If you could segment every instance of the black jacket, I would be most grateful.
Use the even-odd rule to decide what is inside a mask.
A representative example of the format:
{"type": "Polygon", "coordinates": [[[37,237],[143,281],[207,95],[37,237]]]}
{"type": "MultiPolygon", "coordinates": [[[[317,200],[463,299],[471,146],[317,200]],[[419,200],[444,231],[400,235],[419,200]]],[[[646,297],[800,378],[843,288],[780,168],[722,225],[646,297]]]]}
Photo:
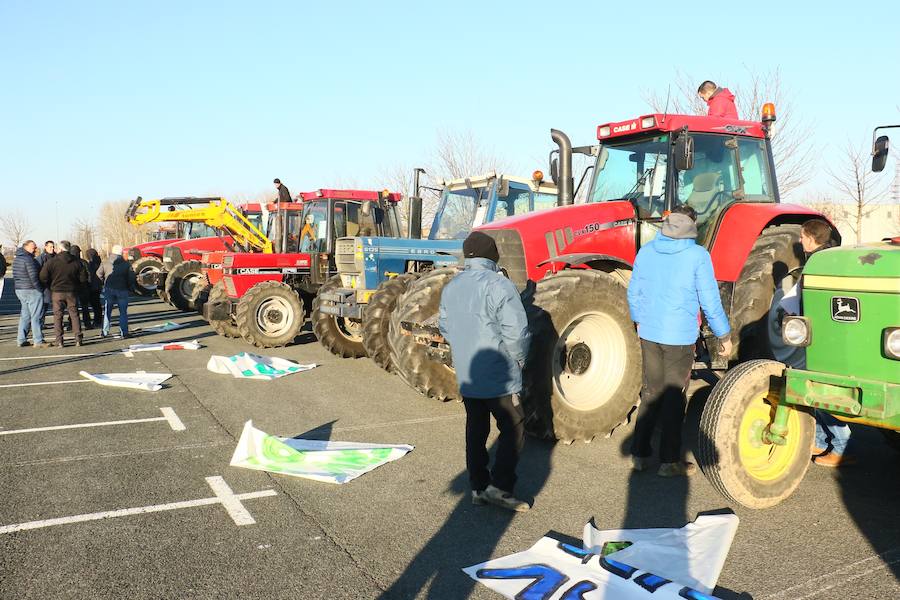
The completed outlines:
{"type": "Polygon", "coordinates": [[[130,263],[124,260],[122,256],[111,254],[100,266],[96,273],[99,279],[103,282],[106,288],[121,290],[129,290],[133,289],[136,283],[136,276],[132,268],[130,263]]]}
{"type": "Polygon", "coordinates": [[[38,262],[32,254],[20,247],[16,251],[13,263],[13,273],[15,290],[31,290],[44,291],[39,278],[40,267],[38,262]]]}
{"type": "Polygon", "coordinates": [[[86,252],[87,264],[89,279],[89,287],[92,292],[99,292],[102,287],[102,283],[97,275],[97,271],[101,265],[101,260],[97,251],[90,247],[86,252]]]}
{"type": "Polygon", "coordinates": [[[291,198],[290,193],[287,187],[283,183],[279,185],[278,194],[278,203],[291,203],[291,198]]]}
{"type": "Polygon", "coordinates": [[[0,253],[0,278],[1,278],[5,277],[7,269],[7,263],[4,256],[0,253]]]}
{"type": "Polygon", "coordinates": [[[89,282],[87,272],[81,260],[76,258],[68,252],[60,252],[52,259],[46,262],[41,269],[40,274],[41,283],[49,288],[52,293],[76,293],[89,282]]]}

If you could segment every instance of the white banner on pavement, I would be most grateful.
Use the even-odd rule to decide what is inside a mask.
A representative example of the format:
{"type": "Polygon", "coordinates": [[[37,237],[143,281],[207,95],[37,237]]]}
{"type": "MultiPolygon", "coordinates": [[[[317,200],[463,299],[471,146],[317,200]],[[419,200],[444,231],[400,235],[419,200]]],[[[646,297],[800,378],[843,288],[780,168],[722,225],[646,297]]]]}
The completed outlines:
{"type": "Polygon", "coordinates": [[[236,378],[243,378],[265,380],[270,380],[294,373],[311,370],[318,365],[314,363],[306,365],[278,357],[268,357],[244,352],[230,357],[213,355],[206,366],[209,371],[220,374],[230,374],[236,378]]]}
{"type": "Polygon", "coordinates": [[[697,521],[679,529],[598,530],[589,523],[585,528],[584,549],[545,536],[528,550],[462,569],[472,578],[509,599],[522,600],[709,600],[731,545],[738,523],[736,515],[699,516],[697,521]]]}
{"type": "Polygon", "coordinates": [[[247,421],[230,463],[233,466],[284,474],[331,483],[344,484],[382,465],[402,457],[414,448],[410,445],[354,443],[277,437],[254,428],[251,421],[247,421]]]}
{"type": "Polygon", "coordinates": [[[123,351],[127,353],[151,351],[180,350],[198,350],[202,347],[198,340],[194,340],[187,342],[165,342],[149,344],[133,344],[123,351]]]}
{"type": "Polygon", "coordinates": [[[739,524],[739,518],[733,514],[701,515],[694,521],[681,528],[628,529],[622,530],[598,530],[589,523],[585,525],[583,536],[583,546],[591,552],[607,554],[604,549],[618,550],[608,556],[639,569],[652,571],[658,575],[684,584],[705,593],[712,593],[723,567],[739,524]]]}
{"type": "Polygon", "coordinates": [[[158,391],[162,389],[162,384],[173,376],[168,373],[148,373],[143,371],[139,371],[132,373],[115,373],[93,374],[81,370],[79,374],[83,377],[98,384],[106,386],[139,389],[149,391],[158,391]]]}

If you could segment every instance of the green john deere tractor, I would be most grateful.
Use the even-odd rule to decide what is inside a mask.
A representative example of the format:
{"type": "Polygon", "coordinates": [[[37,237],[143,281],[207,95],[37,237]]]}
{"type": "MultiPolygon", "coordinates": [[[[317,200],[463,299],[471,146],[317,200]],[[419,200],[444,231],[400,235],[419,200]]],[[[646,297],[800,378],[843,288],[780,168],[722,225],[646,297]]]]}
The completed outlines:
{"type": "MultiPolygon", "coordinates": [[[[828,412],[841,421],[880,428],[891,445],[900,452],[900,236],[882,242],[825,250],[811,256],[803,271],[802,316],[785,316],[781,327],[784,344],[806,349],[806,369],[792,368],[773,360],[756,360],[743,363],[727,373],[713,390],[702,413],[697,459],[705,476],[722,495],[749,508],[767,508],[780,503],[798,487],[810,463],[815,431],[813,409],[828,412]]],[[[887,136],[877,139],[873,153],[873,171],[882,170],[887,152],[887,136]]]]}

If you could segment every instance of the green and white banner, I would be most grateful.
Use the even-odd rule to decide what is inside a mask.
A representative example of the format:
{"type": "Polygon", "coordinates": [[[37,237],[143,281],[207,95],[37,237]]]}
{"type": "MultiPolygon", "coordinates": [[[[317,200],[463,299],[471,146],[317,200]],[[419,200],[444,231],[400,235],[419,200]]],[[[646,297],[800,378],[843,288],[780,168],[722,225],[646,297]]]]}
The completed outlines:
{"type": "Polygon", "coordinates": [[[247,421],[230,463],[233,466],[284,474],[331,483],[344,484],[384,464],[401,458],[413,449],[412,445],[398,444],[373,444],[276,437],[254,428],[251,421],[247,421]]]}
{"type": "Polygon", "coordinates": [[[244,352],[228,357],[215,355],[210,358],[207,365],[207,370],[221,374],[230,374],[236,378],[242,378],[266,380],[270,380],[294,373],[311,370],[318,364],[300,364],[286,359],[275,357],[269,357],[244,352]]]}

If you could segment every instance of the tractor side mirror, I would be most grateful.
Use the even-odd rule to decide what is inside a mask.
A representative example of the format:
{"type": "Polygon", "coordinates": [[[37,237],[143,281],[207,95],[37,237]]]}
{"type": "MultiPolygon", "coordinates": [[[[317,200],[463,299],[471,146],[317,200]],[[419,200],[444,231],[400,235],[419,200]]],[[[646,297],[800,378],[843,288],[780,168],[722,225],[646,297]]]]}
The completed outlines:
{"type": "Polygon", "coordinates": [[[694,142],[692,137],[686,133],[682,133],[676,140],[674,148],[674,162],[675,168],[679,171],[686,171],[692,169],[694,160],[694,142]]]}
{"type": "Polygon", "coordinates": [[[881,172],[885,167],[889,152],[889,140],[888,136],[879,136],[875,142],[872,152],[872,172],[881,172]]]}
{"type": "Polygon", "coordinates": [[[551,178],[554,184],[558,184],[559,171],[558,158],[556,157],[551,158],[549,169],[551,178]]]}
{"type": "Polygon", "coordinates": [[[363,216],[370,217],[372,210],[372,202],[368,202],[364,201],[361,205],[361,212],[363,216]]]}

